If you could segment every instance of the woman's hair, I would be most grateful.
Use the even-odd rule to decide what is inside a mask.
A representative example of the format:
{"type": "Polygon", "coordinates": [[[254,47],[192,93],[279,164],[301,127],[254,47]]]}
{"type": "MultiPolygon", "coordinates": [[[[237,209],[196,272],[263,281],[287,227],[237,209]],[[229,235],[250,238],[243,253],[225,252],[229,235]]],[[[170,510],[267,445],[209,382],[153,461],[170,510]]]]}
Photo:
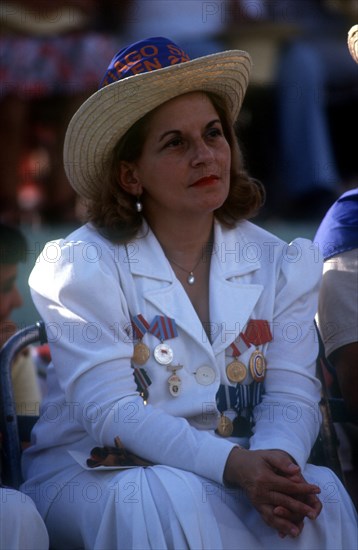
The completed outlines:
{"type": "MultiPolygon", "coordinates": [[[[113,151],[108,172],[108,178],[95,197],[87,205],[88,221],[92,222],[102,234],[113,241],[125,243],[134,238],[142,224],[142,213],[138,213],[135,207],[136,197],[126,192],[119,184],[119,165],[121,161],[133,162],[139,158],[143,149],[153,110],[135,123],[118,142],[113,151]]],[[[214,213],[217,220],[227,227],[233,227],[237,221],[253,217],[262,205],[265,197],[265,192],[262,184],[250,177],[244,167],[244,163],[234,127],[231,123],[224,100],[215,94],[207,93],[220,118],[223,127],[223,131],[231,150],[231,173],[229,193],[225,201],[214,213]]]]}

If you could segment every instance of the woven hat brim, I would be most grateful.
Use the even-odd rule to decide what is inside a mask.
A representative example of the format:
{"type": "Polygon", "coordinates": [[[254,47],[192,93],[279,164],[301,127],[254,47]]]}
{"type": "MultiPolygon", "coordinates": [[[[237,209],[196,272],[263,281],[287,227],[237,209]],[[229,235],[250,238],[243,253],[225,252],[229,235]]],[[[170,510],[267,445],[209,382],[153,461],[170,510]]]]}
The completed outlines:
{"type": "Polygon", "coordinates": [[[252,63],[249,54],[237,49],[210,55],[154,71],[132,76],[109,85],[97,91],[81,106],[70,121],[65,138],[64,147],[64,165],[67,176],[72,186],[78,194],[85,198],[90,199],[94,197],[99,186],[103,185],[109,168],[109,160],[114,147],[119,140],[136,121],[163,103],[179,95],[195,91],[211,92],[223,97],[234,122],[238,116],[248,84],[250,71],[252,63]]]}

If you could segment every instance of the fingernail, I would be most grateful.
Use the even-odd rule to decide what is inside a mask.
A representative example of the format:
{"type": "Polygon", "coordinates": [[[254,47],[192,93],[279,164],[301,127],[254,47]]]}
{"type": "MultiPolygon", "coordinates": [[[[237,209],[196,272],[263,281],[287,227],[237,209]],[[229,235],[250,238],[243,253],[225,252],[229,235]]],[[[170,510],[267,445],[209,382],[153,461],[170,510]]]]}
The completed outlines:
{"type": "Polygon", "coordinates": [[[313,512],[309,512],[307,515],[308,518],[312,520],[314,520],[316,516],[313,512]]]}
{"type": "Polygon", "coordinates": [[[298,529],[294,528],[293,527],[290,531],[291,536],[295,537],[298,536],[299,532],[298,529]]]}

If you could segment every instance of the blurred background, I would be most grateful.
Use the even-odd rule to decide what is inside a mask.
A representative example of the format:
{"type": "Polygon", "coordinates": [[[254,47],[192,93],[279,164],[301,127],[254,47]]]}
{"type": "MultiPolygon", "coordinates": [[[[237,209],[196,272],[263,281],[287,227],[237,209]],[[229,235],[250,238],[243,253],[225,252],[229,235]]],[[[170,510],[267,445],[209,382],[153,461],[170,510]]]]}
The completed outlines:
{"type": "Polygon", "coordinates": [[[84,100],[95,91],[113,54],[128,43],[150,36],[163,35],[171,38],[195,57],[233,48],[248,50],[253,59],[252,78],[238,122],[237,133],[250,173],[265,184],[267,192],[266,204],[256,221],[288,241],[297,236],[312,238],[327,208],[345,190],[358,185],[358,163],[350,129],[358,127],[358,68],[348,53],[347,36],[349,28],[358,21],[358,2],[348,0],[225,0],[213,1],[191,0],[56,0],[37,0],[15,1],[0,1],[0,218],[2,222],[18,225],[25,232],[28,243],[27,261],[19,267],[19,286],[25,304],[12,315],[20,326],[37,319],[28,291],[27,278],[45,242],[53,238],[63,237],[83,222],[84,212],[65,176],[62,160],[63,139],[70,118],[84,100]]]}

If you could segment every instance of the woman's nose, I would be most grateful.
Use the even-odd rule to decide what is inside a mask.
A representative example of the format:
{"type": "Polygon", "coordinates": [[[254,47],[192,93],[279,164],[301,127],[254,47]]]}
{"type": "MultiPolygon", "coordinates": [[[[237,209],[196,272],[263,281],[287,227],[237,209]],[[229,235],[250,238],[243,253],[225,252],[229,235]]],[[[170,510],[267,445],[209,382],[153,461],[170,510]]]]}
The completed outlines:
{"type": "Polygon", "coordinates": [[[193,153],[192,162],[194,165],[206,163],[212,163],[214,156],[212,150],[202,139],[194,144],[193,149],[193,153]]]}

